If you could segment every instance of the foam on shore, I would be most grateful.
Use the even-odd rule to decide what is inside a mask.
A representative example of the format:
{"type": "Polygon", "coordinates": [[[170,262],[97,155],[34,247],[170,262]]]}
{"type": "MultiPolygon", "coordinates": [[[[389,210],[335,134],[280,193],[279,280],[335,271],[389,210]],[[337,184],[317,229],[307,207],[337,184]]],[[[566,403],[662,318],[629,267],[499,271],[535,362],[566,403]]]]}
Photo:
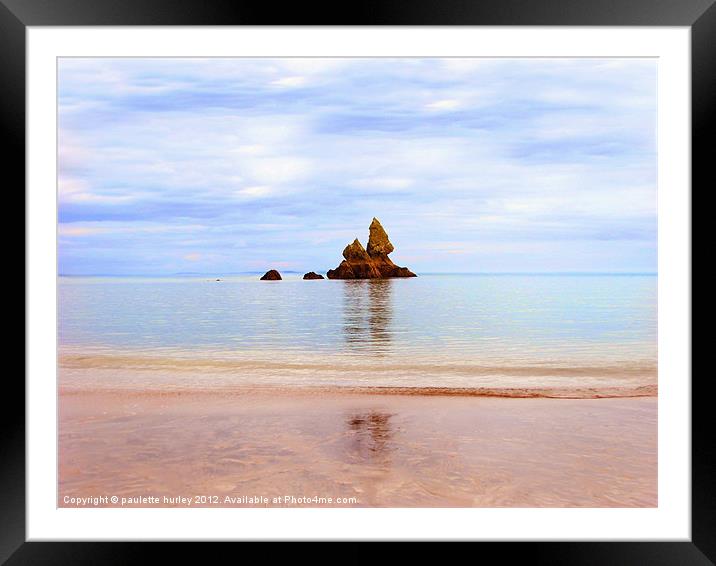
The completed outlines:
{"type": "Polygon", "coordinates": [[[597,363],[593,361],[574,360],[548,361],[531,365],[466,361],[438,363],[432,358],[387,359],[370,361],[348,357],[286,353],[231,353],[191,352],[146,354],[141,352],[63,351],[59,359],[60,388],[64,392],[98,390],[139,391],[146,392],[219,391],[226,394],[268,389],[277,394],[284,390],[295,391],[390,395],[585,398],[657,396],[657,374],[655,365],[642,361],[597,363]]]}

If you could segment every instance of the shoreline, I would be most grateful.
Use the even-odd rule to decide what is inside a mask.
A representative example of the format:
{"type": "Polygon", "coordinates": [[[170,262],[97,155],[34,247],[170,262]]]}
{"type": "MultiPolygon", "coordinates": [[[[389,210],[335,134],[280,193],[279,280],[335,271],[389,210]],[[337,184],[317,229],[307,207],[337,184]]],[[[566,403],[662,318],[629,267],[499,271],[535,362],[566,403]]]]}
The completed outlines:
{"type": "Polygon", "coordinates": [[[655,507],[657,503],[657,432],[658,392],[656,367],[647,361],[587,360],[549,360],[521,366],[518,360],[436,360],[410,357],[375,359],[303,352],[113,351],[61,348],[58,360],[58,507],[488,507],[655,507]]]}
{"type": "Polygon", "coordinates": [[[90,388],[61,386],[58,391],[60,396],[91,394],[110,394],[148,396],[186,395],[209,396],[213,395],[230,396],[243,396],[261,394],[269,394],[279,396],[353,395],[368,396],[446,397],[466,397],[528,399],[587,399],[591,400],[604,399],[658,398],[658,386],[641,386],[636,388],[622,389],[615,388],[598,390],[583,388],[546,389],[542,388],[521,388],[413,387],[379,386],[296,386],[254,385],[235,386],[227,385],[210,388],[175,387],[146,387],[132,386],[120,388],[111,386],[90,388]]]}
{"type": "Polygon", "coordinates": [[[191,351],[147,353],[139,352],[80,350],[61,347],[58,359],[59,389],[67,394],[75,391],[208,392],[236,395],[259,391],[323,394],[342,394],[471,397],[540,398],[567,398],[584,399],[640,397],[656,397],[658,393],[656,365],[646,361],[618,362],[614,360],[536,360],[529,365],[523,360],[444,360],[411,356],[368,359],[339,354],[325,355],[302,352],[231,352],[191,351]]]}

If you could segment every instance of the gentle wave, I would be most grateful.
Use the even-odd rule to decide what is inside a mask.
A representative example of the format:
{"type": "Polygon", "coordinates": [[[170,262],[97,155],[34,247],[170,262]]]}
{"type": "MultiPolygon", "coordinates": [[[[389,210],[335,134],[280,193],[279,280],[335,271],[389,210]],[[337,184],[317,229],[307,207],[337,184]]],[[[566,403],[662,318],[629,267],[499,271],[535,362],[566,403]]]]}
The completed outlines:
{"type": "Polygon", "coordinates": [[[422,362],[413,358],[370,361],[341,356],[295,356],[278,353],[229,358],[187,353],[172,356],[113,353],[72,353],[61,353],[59,361],[62,390],[97,389],[184,391],[226,391],[266,387],[276,389],[341,390],[347,392],[368,392],[380,394],[465,395],[516,397],[554,397],[587,398],[636,396],[651,396],[657,394],[657,368],[648,362],[627,362],[618,364],[584,365],[564,362],[529,365],[493,365],[462,361],[439,363],[429,358],[422,362]]]}
{"type": "Polygon", "coordinates": [[[356,370],[385,373],[396,372],[436,372],[448,374],[486,376],[593,376],[602,377],[617,376],[626,378],[631,377],[656,376],[656,368],[653,364],[643,363],[572,366],[549,365],[511,366],[496,366],[465,363],[417,363],[394,361],[377,363],[365,361],[332,361],[328,363],[302,361],[298,362],[264,360],[189,358],[174,358],[154,356],[94,355],[75,355],[60,356],[60,365],[65,368],[102,369],[130,369],[191,371],[201,369],[230,372],[246,370],[303,370],[326,371],[356,370]]]}

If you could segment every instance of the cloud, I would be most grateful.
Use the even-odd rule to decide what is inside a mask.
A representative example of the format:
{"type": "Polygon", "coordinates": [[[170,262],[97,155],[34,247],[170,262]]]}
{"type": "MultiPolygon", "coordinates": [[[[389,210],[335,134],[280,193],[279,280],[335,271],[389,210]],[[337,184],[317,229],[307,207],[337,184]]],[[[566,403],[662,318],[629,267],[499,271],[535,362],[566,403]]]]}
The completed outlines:
{"type": "Polygon", "coordinates": [[[430,110],[453,110],[459,108],[461,105],[460,101],[453,99],[444,99],[436,101],[426,104],[425,107],[430,110]]]}
{"type": "Polygon", "coordinates": [[[245,198],[260,198],[268,196],[273,193],[271,187],[265,186],[250,186],[236,192],[237,196],[245,198]]]}
{"type": "Polygon", "coordinates": [[[90,235],[94,234],[98,234],[106,232],[105,228],[95,227],[88,227],[76,226],[61,224],[58,231],[59,236],[72,237],[78,237],[90,235]]]}
{"type": "Polygon", "coordinates": [[[201,268],[219,272],[261,269],[267,261],[288,262],[296,269],[317,270],[335,266],[347,241],[364,236],[371,218],[378,215],[396,244],[396,256],[415,257],[417,271],[520,271],[536,269],[654,271],[656,267],[656,61],[644,59],[90,59],[72,58],[59,61],[59,178],[60,264],[62,272],[180,272],[189,255],[200,257],[201,268]]]}
{"type": "Polygon", "coordinates": [[[413,180],[405,178],[385,177],[373,177],[367,178],[357,179],[354,183],[355,186],[365,188],[381,190],[382,189],[391,189],[395,190],[400,189],[407,189],[414,184],[413,180]]]}
{"type": "Polygon", "coordinates": [[[288,87],[296,87],[301,86],[306,83],[306,78],[301,76],[292,76],[290,77],[284,77],[273,81],[270,83],[277,86],[288,87]]]}

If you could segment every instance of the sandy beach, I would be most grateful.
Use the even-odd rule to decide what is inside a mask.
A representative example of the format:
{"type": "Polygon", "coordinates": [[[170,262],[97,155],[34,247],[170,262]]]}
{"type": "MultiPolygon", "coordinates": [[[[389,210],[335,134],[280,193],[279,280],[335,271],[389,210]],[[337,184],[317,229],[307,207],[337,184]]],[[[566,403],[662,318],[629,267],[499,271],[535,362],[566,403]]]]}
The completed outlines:
{"type": "Polygon", "coordinates": [[[243,387],[225,391],[60,388],[59,473],[58,506],[178,507],[182,506],[257,507],[649,507],[657,505],[657,400],[656,396],[596,399],[504,398],[444,392],[402,392],[359,390],[243,387]]]}

